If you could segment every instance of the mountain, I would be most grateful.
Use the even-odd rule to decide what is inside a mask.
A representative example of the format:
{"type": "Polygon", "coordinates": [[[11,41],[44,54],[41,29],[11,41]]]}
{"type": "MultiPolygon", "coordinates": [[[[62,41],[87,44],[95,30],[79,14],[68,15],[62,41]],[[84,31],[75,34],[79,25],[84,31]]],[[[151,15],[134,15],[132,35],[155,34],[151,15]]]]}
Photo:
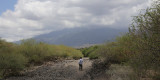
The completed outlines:
{"type": "Polygon", "coordinates": [[[104,27],[100,27],[98,28],[78,28],[64,29],[59,31],[55,31],[45,34],[40,35],[33,38],[34,39],[38,41],[40,41],[51,44],[57,44],[57,45],[61,44],[69,46],[76,47],[85,45],[98,44],[105,43],[103,42],[114,40],[116,37],[117,36],[121,35],[121,33],[124,33],[128,31],[125,29],[116,29],[104,27]]]}

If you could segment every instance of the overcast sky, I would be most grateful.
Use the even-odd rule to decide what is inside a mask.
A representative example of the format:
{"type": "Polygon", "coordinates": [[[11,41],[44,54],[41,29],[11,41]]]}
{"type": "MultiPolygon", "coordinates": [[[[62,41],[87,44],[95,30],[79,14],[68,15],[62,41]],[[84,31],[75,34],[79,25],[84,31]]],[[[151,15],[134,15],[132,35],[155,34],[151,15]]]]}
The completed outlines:
{"type": "Polygon", "coordinates": [[[134,16],[137,15],[140,9],[144,9],[151,4],[151,0],[20,0],[16,1],[14,0],[12,8],[10,5],[12,4],[9,2],[13,0],[5,0],[4,4],[4,0],[1,0],[0,3],[2,4],[9,5],[7,6],[0,5],[0,11],[1,9],[0,16],[0,37],[7,40],[8,41],[15,41],[17,40],[29,38],[34,36],[52,31],[60,30],[66,28],[82,27],[86,27],[91,25],[102,26],[117,28],[127,28],[128,26],[131,22],[132,17],[130,16],[134,16]],[[5,9],[7,10],[2,10],[5,9]]]}

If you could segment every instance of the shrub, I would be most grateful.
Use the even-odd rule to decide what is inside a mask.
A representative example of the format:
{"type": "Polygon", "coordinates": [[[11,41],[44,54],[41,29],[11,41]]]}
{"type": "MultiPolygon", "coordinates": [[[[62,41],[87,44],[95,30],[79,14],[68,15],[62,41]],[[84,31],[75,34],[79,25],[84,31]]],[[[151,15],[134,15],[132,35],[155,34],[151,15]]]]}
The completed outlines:
{"type": "Polygon", "coordinates": [[[6,77],[4,76],[9,76],[10,74],[14,74],[15,75],[20,71],[24,69],[26,64],[27,64],[27,60],[24,56],[20,54],[10,53],[4,53],[0,54],[0,66],[1,64],[0,69],[1,73],[2,72],[1,76],[6,77]]]}
{"type": "Polygon", "coordinates": [[[95,53],[95,52],[98,48],[100,46],[95,45],[97,46],[93,46],[86,48],[82,48],[80,49],[82,53],[84,56],[85,57],[92,57],[90,56],[95,57],[93,56],[98,57],[97,55],[99,54],[95,53]]]}
{"type": "Polygon", "coordinates": [[[80,51],[73,48],[62,45],[51,45],[40,42],[36,42],[35,40],[32,39],[23,41],[22,42],[20,46],[19,45],[20,49],[20,53],[25,54],[23,55],[29,59],[29,62],[43,62],[45,58],[45,60],[49,59],[47,60],[58,58],[58,57],[65,58],[74,58],[81,57],[83,56],[81,52],[80,51]]]}
{"type": "Polygon", "coordinates": [[[37,41],[30,39],[32,40],[27,40],[22,42],[20,46],[19,44],[19,52],[23,54],[27,59],[28,57],[29,62],[43,62],[43,61],[47,56],[51,56],[50,55],[48,52],[48,45],[44,43],[40,42],[35,42],[37,41]]]}
{"type": "Polygon", "coordinates": [[[155,74],[160,74],[160,41],[160,25],[159,21],[160,17],[160,1],[155,1],[152,6],[141,13],[133,18],[133,23],[131,27],[130,28],[130,35],[136,39],[136,41],[133,41],[137,44],[136,46],[137,48],[135,53],[131,53],[134,54],[133,58],[131,60],[131,65],[139,75],[141,77],[143,75],[148,75],[144,73],[148,73],[145,71],[152,70],[155,74]]]}
{"type": "Polygon", "coordinates": [[[95,51],[91,53],[90,52],[89,57],[91,59],[98,59],[100,55],[95,51]]]}
{"type": "Polygon", "coordinates": [[[14,74],[14,75],[18,73],[20,71],[24,69],[25,67],[30,65],[30,63],[31,63],[35,64],[44,62],[44,60],[54,60],[60,58],[68,58],[72,59],[72,58],[76,59],[83,56],[81,52],[80,51],[73,48],[62,45],[51,45],[40,42],[36,42],[36,41],[32,39],[26,40],[24,40],[18,45],[11,43],[5,41],[0,39],[0,78],[14,74]]]}
{"type": "Polygon", "coordinates": [[[5,40],[0,40],[0,76],[4,77],[9,75],[12,74],[18,73],[20,70],[24,69],[27,62],[27,59],[21,54],[16,52],[18,51],[17,45],[10,43],[3,41],[5,40]]]}
{"type": "Polygon", "coordinates": [[[117,43],[119,42],[111,42],[106,44],[105,44],[100,47],[97,51],[97,53],[99,53],[101,57],[112,63],[121,63],[129,61],[128,60],[128,58],[124,52],[126,51],[123,49],[126,49],[119,46],[122,46],[117,43]]]}

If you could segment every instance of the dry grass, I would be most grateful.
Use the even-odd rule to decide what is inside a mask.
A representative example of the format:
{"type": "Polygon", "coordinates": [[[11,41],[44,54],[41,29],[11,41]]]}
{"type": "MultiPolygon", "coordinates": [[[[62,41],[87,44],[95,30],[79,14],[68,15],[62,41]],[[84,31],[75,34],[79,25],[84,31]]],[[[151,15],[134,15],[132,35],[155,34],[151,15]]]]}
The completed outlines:
{"type": "Polygon", "coordinates": [[[109,69],[109,70],[106,71],[107,75],[109,75],[110,79],[109,77],[109,80],[154,80],[152,79],[147,77],[139,78],[137,77],[131,67],[129,66],[120,65],[116,64],[112,64],[109,69]]]}
{"type": "Polygon", "coordinates": [[[106,73],[110,76],[110,79],[108,80],[130,80],[130,76],[133,72],[131,68],[128,66],[124,66],[116,64],[112,64],[109,69],[106,73]]]}

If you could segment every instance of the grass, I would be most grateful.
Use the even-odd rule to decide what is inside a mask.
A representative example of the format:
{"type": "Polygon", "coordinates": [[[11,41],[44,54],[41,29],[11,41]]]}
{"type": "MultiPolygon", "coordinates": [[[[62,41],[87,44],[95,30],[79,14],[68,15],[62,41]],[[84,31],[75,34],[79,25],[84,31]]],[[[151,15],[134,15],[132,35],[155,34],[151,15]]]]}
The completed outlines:
{"type": "Polygon", "coordinates": [[[106,71],[107,75],[111,76],[110,77],[110,79],[108,80],[131,80],[129,76],[133,73],[132,69],[128,66],[125,66],[117,64],[112,64],[109,69],[109,70],[106,71]]]}
{"type": "Polygon", "coordinates": [[[156,76],[152,79],[152,77],[148,76],[138,77],[136,73],[133,71],[132,67],[131,67],[127,65],[115,64],[111,64],[111,65],[107,71],[106,69],[106,74],[109,75],[109,79],[108,80],[159,80],[159,76],[156,76]]]}

